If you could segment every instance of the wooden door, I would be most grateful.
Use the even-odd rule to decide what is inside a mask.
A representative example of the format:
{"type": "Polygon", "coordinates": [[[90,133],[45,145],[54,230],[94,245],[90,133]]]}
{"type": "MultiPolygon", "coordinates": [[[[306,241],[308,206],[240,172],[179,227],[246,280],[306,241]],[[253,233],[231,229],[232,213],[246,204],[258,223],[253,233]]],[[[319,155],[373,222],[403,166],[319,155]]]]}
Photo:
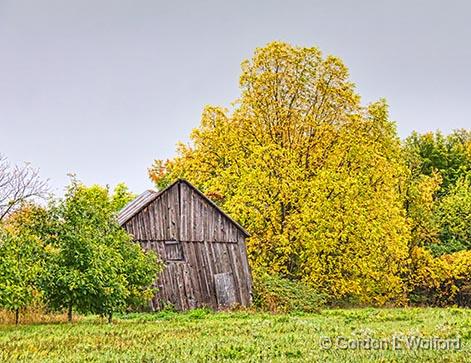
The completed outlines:
{"type": "Polygon", "coordinates": [[[218,309],[228,308],[236,304],[237,302],[235,294],[235,287],[234,280],[232,272],[226,272],[224,273],[215,274],[214,277],[215,287],[218,306],[218,309]]]}

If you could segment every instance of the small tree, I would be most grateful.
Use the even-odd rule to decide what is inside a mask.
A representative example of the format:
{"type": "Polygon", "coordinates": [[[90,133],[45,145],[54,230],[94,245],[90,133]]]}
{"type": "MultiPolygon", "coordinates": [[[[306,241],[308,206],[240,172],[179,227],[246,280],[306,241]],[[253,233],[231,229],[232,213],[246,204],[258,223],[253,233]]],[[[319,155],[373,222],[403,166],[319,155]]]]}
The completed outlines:
{"type": "Polygon", "coordinates": [[[67,309],[70,322],[73,310],[83,313],[94,313],[106,316],[110,322],[114,311],[123,311],[132,296],[136,295],[145,296],[150,284],[155,280],[159,267],[155,254],[144,251],[132,242],[131,238],[117,222],[115,217],[116,201],[106,188],[98,186],[87,187],[73,179],[66,193],[65,198],[51,205],[50,209],[52,232],[48,236],[49,251],[47,272],[44,274],[43,287],[46,300],[50,307],[58,310],[67,309]]]}
{"type": "Polygon", "coordinates": [[[18,211],[14,217],[10,217],[8,225],[0,229],[0,306],[9,310],[15,311],[15,323],[19,324],[19,317],[20,309],[27,307],[34,300],[34,293],[39,289],[37,288],[39,276],[42,270],[41,258],[42,252],[42,243],[23,222],[25,222],[24,214],[28,214],[27,219],[31,217],[28,212],[18,211]]]}

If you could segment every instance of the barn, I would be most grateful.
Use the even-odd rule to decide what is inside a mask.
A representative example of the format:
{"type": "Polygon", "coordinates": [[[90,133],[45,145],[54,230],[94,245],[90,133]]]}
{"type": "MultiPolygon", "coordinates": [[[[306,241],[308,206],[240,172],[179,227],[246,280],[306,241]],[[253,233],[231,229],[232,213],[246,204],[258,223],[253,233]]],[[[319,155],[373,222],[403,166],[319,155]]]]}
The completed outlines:
{"type": "Polygon", "coordinates": [[[235,305],[246,306],[250,305],[252,284],[245,243],[248,233],[201,192],[186,180],[179,180],[159,192],[148,190],[139,196],[120,211],[118,221],[144,249],[155,251],[165,263],[165,268],[156,281],[157,292],[151,304],[153,309],[160,309],[167,304],[171,304],[178,310],[185,310],[198,307],[209,307],[215,309],[221,309],[235,305]]]}

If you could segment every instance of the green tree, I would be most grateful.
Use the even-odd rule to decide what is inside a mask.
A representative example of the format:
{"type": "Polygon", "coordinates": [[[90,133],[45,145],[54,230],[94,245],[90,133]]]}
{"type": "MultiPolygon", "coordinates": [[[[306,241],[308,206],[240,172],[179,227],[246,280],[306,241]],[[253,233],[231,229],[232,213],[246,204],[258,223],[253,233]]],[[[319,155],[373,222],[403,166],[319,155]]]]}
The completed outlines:
{"type": "Polygon", "coordinates": [[[77,181],[73,180],[67,191],[65,198],[52,204],[49,209],[51,229],[46,236],[48,244],[48,263],[42,284],[46,300],[50,307],[58,310],[67,309],[69,321],[71,320],[73,310],[83,313],[94,313],[107,316],[110,322],[114,311],[123,311],[131,299],[146,299],[151,291],[150,286],[156,277],[159,267],[155,254],[151,252],[144,252],[118,224],[115,217],[117,207],[116,200],[107,189],[97,186],[87,187],[77,181]]]}
{"type": "Polygon", "coordinates": [[[0,226],[0,306],[9,310],[15,311],[15,320],[17,325],[19,321],[20,310],[28,306],[39,293],[38,282],[43,266],[42,262],[43,252],[43,248],[42,241],[34,234],[26,223],[34,219],[34,206],[23,206],[8,217],[3,226],[0,226]]]}
{"type": "Polygon", "coordinates": [[[437,172],[442,176],[442,182],[440,192],[441,195],[445,194],[455,183],[459,178],[471,170],[471,131],[462,129],[453,131],[450,135],[443,135],[440,131],[421,134],[414,132],[404,141],[404,148],[406,160],[413,176],[418,176],[423,175],[430,176],[437,172]]]}
{"type": "Polygon", "coordinates": [[[436,209],[436,218],[440,231],[439,233],[440,241],[430,246],[435,255],[447,254],[463,250],[471,250],[471,172],[466,175],[461,177],[449,191],[447,195],[443,197],[436,209]]]}
{"type": "Polygon", "coordinates": [[[120,184],[117,184],[113,191],[113,193],[111,197],[111,202],[115,211],[119,211],[131,201],[136,197],[136,195],[130,191],[126,184],[122,183],[118,183],[120,184]]]}
{"type": "Polygon", "coordinates": [[[467,218],[466,211],[467,190],[466,181],[471,170],[471,131],[465,130],[456,130],[448,135],[444,135],[440,132],[420,134],[415,132],[404,141],[403,148],[403,153],[409,169],[409,176],[405,190],[405,207],[411,223],[412,235],[411,248],[415,246],[424,246],[432,250],[435,255],[453,252],[469,247],[466,241],[467,218]]]}

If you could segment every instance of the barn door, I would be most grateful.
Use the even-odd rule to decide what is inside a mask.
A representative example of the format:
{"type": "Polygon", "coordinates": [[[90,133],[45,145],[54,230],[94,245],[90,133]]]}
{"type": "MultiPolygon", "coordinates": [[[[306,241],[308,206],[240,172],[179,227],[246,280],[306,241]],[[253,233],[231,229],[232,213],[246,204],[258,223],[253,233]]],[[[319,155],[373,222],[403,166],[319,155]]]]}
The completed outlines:
{"type": "Polygon", "coordinates": [[[235,292],[235,287],[234,280],[232,272],[228,272],[224,273],[215,274],[214,276],[218,309],[222,309],[230,307],[237,303],[235,292]]]}

